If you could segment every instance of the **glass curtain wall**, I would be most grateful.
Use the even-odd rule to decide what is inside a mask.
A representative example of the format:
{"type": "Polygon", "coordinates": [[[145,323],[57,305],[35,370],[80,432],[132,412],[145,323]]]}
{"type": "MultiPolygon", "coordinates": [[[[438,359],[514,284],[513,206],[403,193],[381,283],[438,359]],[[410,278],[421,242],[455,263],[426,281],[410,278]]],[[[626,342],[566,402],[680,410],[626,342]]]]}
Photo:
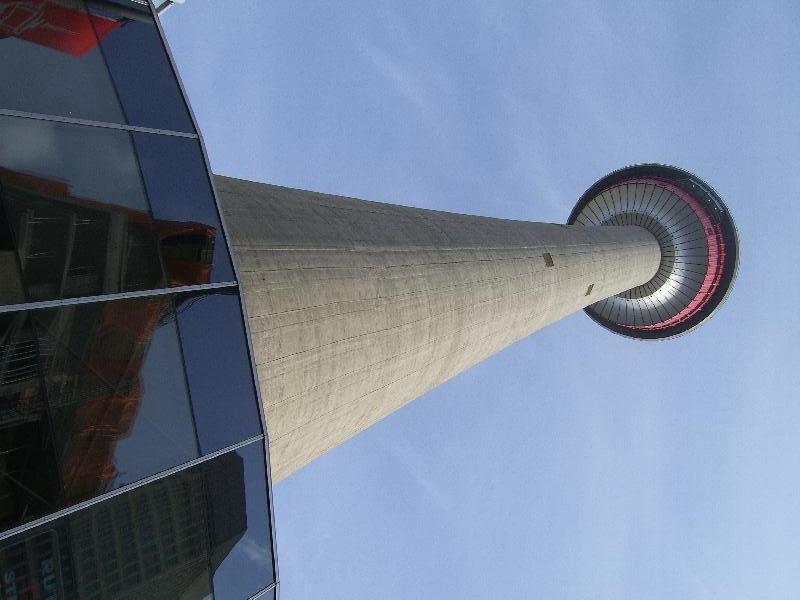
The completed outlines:
{"type": "Polygon", "coordinates": [[[245,598],[277,591],[266,447],[242,305],[201,142],[151,7],[141,0],[0,0],[0,439],[0,598],[245,598]]]}

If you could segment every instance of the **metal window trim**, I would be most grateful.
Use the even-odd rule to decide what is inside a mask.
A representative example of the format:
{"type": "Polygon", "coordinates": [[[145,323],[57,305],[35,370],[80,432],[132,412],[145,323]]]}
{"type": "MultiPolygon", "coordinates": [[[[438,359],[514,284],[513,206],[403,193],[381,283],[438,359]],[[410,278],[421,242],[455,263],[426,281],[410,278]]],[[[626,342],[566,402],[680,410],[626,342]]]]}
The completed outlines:
{"type": "Polygon", "coordinates": [[[29,310],[34,310],[84,304],[130,299],[153,297],[166,295],[238,287],[238,283],[234,282],[222,282],[152,289],[82,297],[11,304],[0,306],[0,314],[29,310]]]}
{"type": "Polygon", "coordinates": [[[10,529],[0,532],[0,542],[16,535],[64,517],[95,506],[111,499],[170,476],[251,444],[259,442],[264,438],[261,434],[238,443],[170,468],[127,485],[110,491],[90,499],[62,509],[10,529]]]}
{"type": "MultiPolygon", "coordinates": [[[[236,280],[240,281],[239,272],[235,255],[231,250],[227,226],[220,207],[215,183],[203,137],[189,99],[160,20],[159,14],[151,0],[147,0],[154,18],[154,21],[169,62],[196,132],[219,220],[236,280]]],[[[269,445],[269,437],[265,411],[261,396],[250,332],[244,296],[239,289],[238,295],[245,332],[259,414],[262,426],[266,475],[268,507],[270,519],[273,571],[275,576],[276,585],[280,581],[275,530],[274,506],[269,445]]]]}
{"type": "Polygon", "coordinates": [[[0,108],[0,116],[12,117],[69,124],[73,125],[86,126],[101,128],[144,133],[194,139],[199,139],[198,134],[194,133],[175,131],[131,125],[92,120],[30,112],[0,108]]]}
{"type": "MultiPolygon", "coordinates": [[[[252,596],[247,600],[256,600],[263,597],[268,593],[274,590],[277,592],[278,583],[279,582],[275,581],[252,596]]],[[[277,599],[277,594],[276,597],[277,599]]]]}
{"type": "MultiPolygon", "coordinates": [[[[165,2],[156,8],[154,7],[156,14],[161,15],[167,10],[172,7],[176,4],[181,4],[183,0],[165,0],[165,2]]],[[[141,1],[139,0],[131,0],[134,1],[141,1]]]]}
{"type": "Polygon", "coordinates": [[[171,298],[171,307],[174,318],[174,325],[177,338],[178,352],[183,370],[183,380],[187,396],[189,400],[191,419],[197,453],[202,455],[202,447],[199,430],[197,413],[203,411],[198,411],[193,401],[191,384],[187,366],[187,361],[184,349],[184,341],[181,329],[180,320],[175,303],[174,298],[171,298]]]}

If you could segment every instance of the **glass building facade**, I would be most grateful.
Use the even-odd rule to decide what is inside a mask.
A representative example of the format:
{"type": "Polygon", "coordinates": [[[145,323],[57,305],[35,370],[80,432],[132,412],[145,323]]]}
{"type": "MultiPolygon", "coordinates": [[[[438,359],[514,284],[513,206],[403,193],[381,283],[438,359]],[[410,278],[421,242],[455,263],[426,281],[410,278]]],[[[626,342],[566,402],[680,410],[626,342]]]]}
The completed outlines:
{"type": "Polygon", "coordinates": [[[0,599],[109,598],[187,599],[274,598],[277,592],[267,444],[239,289],[200,137],[180,85],[151,4],[138,0],[0,0],[0,439],[0,599]]]}

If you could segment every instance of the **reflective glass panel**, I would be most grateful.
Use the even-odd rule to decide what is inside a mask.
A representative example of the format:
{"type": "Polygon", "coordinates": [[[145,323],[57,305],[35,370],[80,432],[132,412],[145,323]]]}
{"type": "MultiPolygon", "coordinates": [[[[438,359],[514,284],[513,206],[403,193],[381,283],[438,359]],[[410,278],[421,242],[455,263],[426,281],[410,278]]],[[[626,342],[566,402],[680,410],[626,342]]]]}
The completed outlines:
{"type": "Polygon", "coordinates": [[[149,9],[137,4],[109,3],[90,1],[88,5],[91,18],[98,32],[99,43],[106,60],[107,66],[129,124],[154,128],[187,132],[195,131],[174,73],[149,9]],[[104,21],[121,24],[102,35],[100,27],[104,21]]]}
{"type": "Polygon", "coordinates": [[[31,0],[0,0],[0,108],[120,123],[124,122],[124,116],[98,44],[98,36],[105,37],[124,25],[120,20],[103,16],[88,16],[81,1],[31,0]]]}
{"type": "Polygon", "coordinates": [[[148,298],[84,304],[0,315],[0,458],[0,530],[8,528],[196,458],[199,453],[175,320],[175,309],[170,295],[148,298]]]}
{"type": "Polygon", "coordinates": [[[212,577],[214,582],[214,598],[247,598],[256,579],[267,581],[254,591],[272,583],[272,555],[265,515],[257,516],[268,508],[261,504],[265,482],[248,450],[231,452],[0,542],[0,570],[3,574],[3,598],[55,598],[200,600],[210,598],[212,577]],[[259,556],[259,561],[242,560],[243,554],[259,556]],[[31,589],[40,592],[40,596],[25,596],[31,589]],[[257,573],[247,571],[263,566],[263,570],[257,573]]]}
{"type": "Polygon", "coordinates": [[[7,304],[206,283],[233,279],[232,268],[223,241],[201,154],[183,151],[174,170],[157,164],[170,157],[156,154],[164,148],[151,137],[189,142],[189,151],[197,147],[194,140],[141,133],[136,143],[143,147],[147,190],[153,190],[159,215],[153,217],[131,135],[126,131],[0,116],[0,304],[7,304]]]}
{"type": "Polygon", "coordinates": [[[196,415],[196,424],[202,453],[209,453],[261,434],[260,418],[255,393],[242,316],[236,288],[212,294],[182,295],[182,305],[190,309],[179,308],[177,315],[192,400],[196,415]]]}
{"type": "MultiPolygon", "coordinates": [[[[245,494],[247,528],[243,535],[226,550],[222,560],[214,564],[213,586],[215,600],[236,600],[250,597],[275,581],[270,522],[270,509],[268,501],[263,442],[255,442],[235,451],[243,462],[244,475],[246,483],[245,494]]],[[[211,537],[216,547],[223,547],[215,535],[211,537]]],[[[221,530],[227,532],[230,526],[221,530]]],[[[226,532],[223,537],[229,536],[226,532]]]]}
{"type": "Polygon", "coordinates": [[[174,73],[148,7],[136,3],[70,0],[0,0],[0,76],[4,84],[0,87],[0,108],[194,133],[194,128],[174,73]]]}
{"type": "Polygon", "coordinates": [[[142,171],[154,218],[162,222],[174,224],[182,223],[188,232],[182,236],[175,235],[172,250],[175,262],[174,272],[180,272],[180,266],[190,263],[185,278],[189,280],[199,279],[198,265],[211,257],[198,256],[198,252],[213,253],[213,262],[202,277],[213,282],[234,281],[233,269],[222,232],[213,194],[199,142],[190,138],[150,134],[135,132],[133,138],[140,158],[142,171]]]}

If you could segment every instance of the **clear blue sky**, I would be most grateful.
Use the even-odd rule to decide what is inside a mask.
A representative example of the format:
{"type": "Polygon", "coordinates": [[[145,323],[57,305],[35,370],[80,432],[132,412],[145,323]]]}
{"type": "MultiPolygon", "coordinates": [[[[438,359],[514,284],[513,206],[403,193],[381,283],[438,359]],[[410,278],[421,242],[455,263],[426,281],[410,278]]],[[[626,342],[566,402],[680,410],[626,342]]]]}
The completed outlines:
{"type": "Polygon", "coordinates": [[[738,222],[742,248],[739,278],[727,303],[711,321],[689,336],[661,343],[632,342],[602,330],[582,314],[573,315],[487,361],[416,401],[274,488],[282,600],[425,599],[797,599],[800,595],[800,412],[797,195],[800,152],[800,11],[794,3],[560,3],[538,8],[531,2],[287,2],[190,0],[164,14],[165,27],[206,142],[213,168],[221,174],[324,192],[504,218],[563,222],[580,193],[608,171],[635,162],[666,162],[698,173],[720,191],[738,222]]]}

